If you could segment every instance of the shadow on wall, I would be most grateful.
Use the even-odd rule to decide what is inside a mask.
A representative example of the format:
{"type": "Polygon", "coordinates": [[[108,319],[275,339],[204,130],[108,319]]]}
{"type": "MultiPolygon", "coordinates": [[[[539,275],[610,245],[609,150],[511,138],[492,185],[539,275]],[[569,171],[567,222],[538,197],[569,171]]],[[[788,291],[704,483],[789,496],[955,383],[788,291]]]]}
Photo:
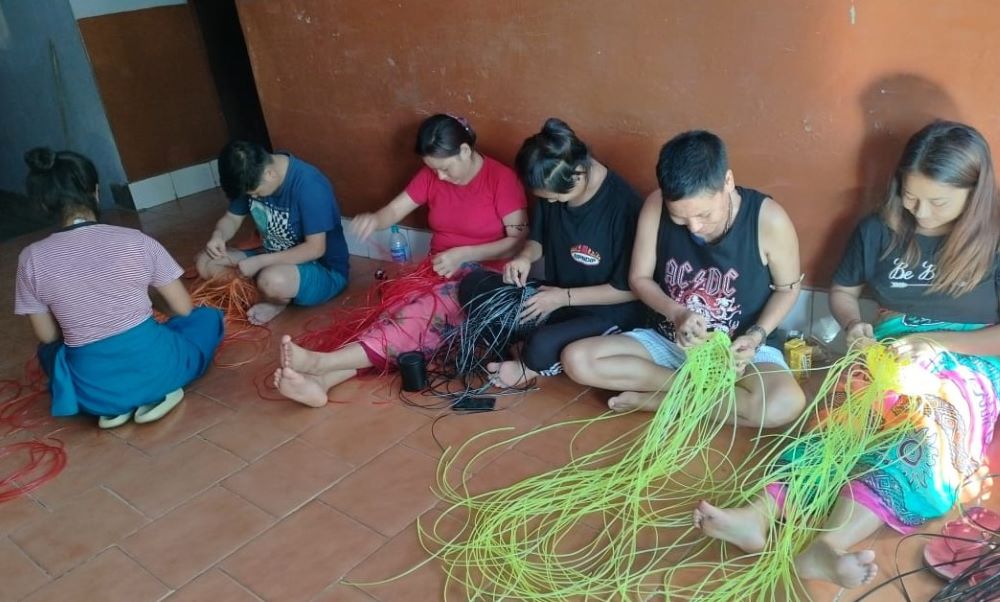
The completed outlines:
{"type": "Polygon", "coordinates": [[[861,92],[858,101],[864,125],[864,136],[857,154],[856,187],[844,190],[841,206],[843,210],[837,216],[824,247],[831,252],[841,253],[855,224],[881,204],[896,165],[907,139],[934,119],[961,120],[961,115],[955,102],[941,86],[923,77],[907,73],[892,73],[874,80],[861,92]]]}

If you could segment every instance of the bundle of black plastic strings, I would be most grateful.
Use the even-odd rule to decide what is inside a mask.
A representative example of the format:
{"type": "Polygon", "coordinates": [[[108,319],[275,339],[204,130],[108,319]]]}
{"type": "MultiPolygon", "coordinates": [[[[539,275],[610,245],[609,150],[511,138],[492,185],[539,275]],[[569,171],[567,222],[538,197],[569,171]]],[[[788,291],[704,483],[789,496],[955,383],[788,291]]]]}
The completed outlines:
{"type": "Polygon", "coordinates": [[[429,363],[428,374],[428,386],[421,396],[434,397],[436,401],[420,402],[401,394],[404,403],[430,409],[442,409],[450,407],[462,399],[487,393],[493,396],[520,394],[534,389],[534,382],[523,382],[520,386],[497,389],[486,366],[492,362],[501,362],[510,358],[510,349],[529,330],[538,326],[545,319],[522,323],[521,316],[524,303],[538,290],[530,285],[525,287],[503,286],[482,292],[469,299],[463,307],[465,319],[444,336],[429,363]]]}

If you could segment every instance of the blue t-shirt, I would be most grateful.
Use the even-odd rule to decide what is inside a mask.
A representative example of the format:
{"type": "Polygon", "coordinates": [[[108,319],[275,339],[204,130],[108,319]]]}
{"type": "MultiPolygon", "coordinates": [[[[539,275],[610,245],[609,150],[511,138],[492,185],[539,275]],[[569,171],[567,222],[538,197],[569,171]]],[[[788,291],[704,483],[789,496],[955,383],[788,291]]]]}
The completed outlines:
{"type": "Polygon", "coordinates": [[[349,253],[342,226],[339,207],[331,184],[324,174],[315,167],[288,154],[288,168],[281,186],[271,195],[252,199],[246,194],[230,201],[229,212],[243,216],[250,214],[263,240],[265,252],[281,252],[303,243],[308,235],[326,232],[326,251],[318,260],[321,264],[347,277],[349,268],[349,253]]]}

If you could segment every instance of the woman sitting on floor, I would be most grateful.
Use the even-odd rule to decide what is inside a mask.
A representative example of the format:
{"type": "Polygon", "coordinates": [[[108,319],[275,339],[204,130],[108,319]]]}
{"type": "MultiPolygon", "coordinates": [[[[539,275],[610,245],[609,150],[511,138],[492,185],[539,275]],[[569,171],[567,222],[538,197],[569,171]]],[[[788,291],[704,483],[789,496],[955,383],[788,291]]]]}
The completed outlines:
{"type": "MultiPolygon", "coordinates": [[[[844,487],[823,532],[796,558],[800,578],[828,580],[849,588],[869,582],[877,572],[874,551],[848,552],[885,524],[904,534],[952,510],[964,480],[978,468],[992,438],[998,414],[1000,379],[1000,202],[989,146],[980,133],[967,125],[936,121],[913,136],[906,146],[881,211],[863,220],[854,233],[836,274],[830,297],[832,313],[845,329],[849,345],[894,338],[891,347],[924,377],[908,375],[903,390],[886,399],[885,411],[912,417],[917,427],[889,447],[865,454],[853,472],[858,476],[844,487]],[[876,326],[863,321],[857,299],[867,284],[881,307],[876,326]]],[[[773,484],[747,507],[720,510],[703,501],[695,512],[695,522],[707,535],[727,541],[750,553],[763,549],[774,517],[780,514],[786,490],[782,484],[773,484]]],[[[782,455],[786,463],[809,443],[805,437],[782,455]]]]}
{"type": "Polygon", "coordinates": [[[54,152],[43,147],[28,151],[27,195],[57,218],[60,229],[44,239],[27,246],[19,255],[16,285],[15,314],[27,315],[39,342],[38,359],[50,382],[53,416],[68,416],[83,413],[100,416],[99,424],[103,429],[119,426],[134,416],[136,422],[152,422],[170,411],[183,397],[182,387],[200,376],[207,368],[223,335],[222,312],[211,308],[193,308],[190,298],[179,278],[184,271],[157,241],[137,230],[98,223],[98,177],[92,161],[71,151],[54,152]],[[162,324],[154,320],[148,287],[154,287],[175,315],[162,324]]]}
{"type": "Polygon", "coordinates": [[[580,339],[638,328],[646,312],[629,288],[628,275],[635,228],[642,200],[622,178],[592,157],[587,147],[565,122],[550,117],[540,132],[525,140],[516,158],[516,168],[526,187],[539,199],[532,217],[530,237],[522,251],[506,264],[502,275],[484,269],[467,275],[461,284],[459,297],[465,310],[472,311],[489,298],[488,292],[505,286],[530,287],[538,290],[525,301],[522,314],[524,345],[519,360],[488,363],[494,385],[507,388],[518,386],[541,375],[550,376],[561,373],[560,353],[567,344],[580,339]],[[528,281],[528,274],[532,263],[545,257],[545,282],[528,281]]]}
{"type": "Polygon", "coordinates": [[[374,231],[389,228],[423,205],[428,206],[428,222],[432,231],[430,248],[433,271],[445,281],[438,284],[427,294],[411,296],[405,304],[386,309],[386,314],[358,338],[329,353],[309,351],[293,343],[287,334],[282,340],[282,366],[274,372],[274,385],[286,397],[310,406],[324,406],[330,388],[369,368],[384,370],[394,366],[399,353],[419,351],[430,357],[445,333],[461,321],[462,313],[457,297],[457,280],[478,264],[499,269],[498,260],[508,258],[520,250],[525,234],[527,219],[524,191],[512,169],[475,150],[476,135],[465,120],[450,115],[438,114],[424,120],[417,135],[416,148],[425,165],[395,199],[378,211],[354,216],[351,230],[364,242],[374,231]]]}

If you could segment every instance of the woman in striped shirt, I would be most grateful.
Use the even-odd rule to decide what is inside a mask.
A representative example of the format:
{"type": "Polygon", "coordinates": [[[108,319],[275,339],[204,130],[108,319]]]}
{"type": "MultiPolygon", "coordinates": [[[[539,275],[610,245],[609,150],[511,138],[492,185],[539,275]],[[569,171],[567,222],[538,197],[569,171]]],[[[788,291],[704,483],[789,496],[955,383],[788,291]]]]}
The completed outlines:
{"type": "Polygon", "coordinates": [[[96,169],[90,159],[73,152],[36,148],[24,155],[30,171],[27,180],[27,195],[56,219],[59,228],[45,239],[31,244],[20,253],[16,281],[15,314],[27,316],[39,341],[38,358],[49,379],[53,416],[67,416],[82,413],[100,416],[99,425],[103,428],[117,427],[134,417],[136,422],[152,422],[173,409],[183,396],[182,387],[205,372],[223,335],[222,314],[217,308],[193,308],[191,300],[179,278],[183,271],[159,242],[137,230],[98,223],[99,207],[96,169]],[[161,324],[153,319],[149,287],[155,287],[175,316],[161,324]]]}

